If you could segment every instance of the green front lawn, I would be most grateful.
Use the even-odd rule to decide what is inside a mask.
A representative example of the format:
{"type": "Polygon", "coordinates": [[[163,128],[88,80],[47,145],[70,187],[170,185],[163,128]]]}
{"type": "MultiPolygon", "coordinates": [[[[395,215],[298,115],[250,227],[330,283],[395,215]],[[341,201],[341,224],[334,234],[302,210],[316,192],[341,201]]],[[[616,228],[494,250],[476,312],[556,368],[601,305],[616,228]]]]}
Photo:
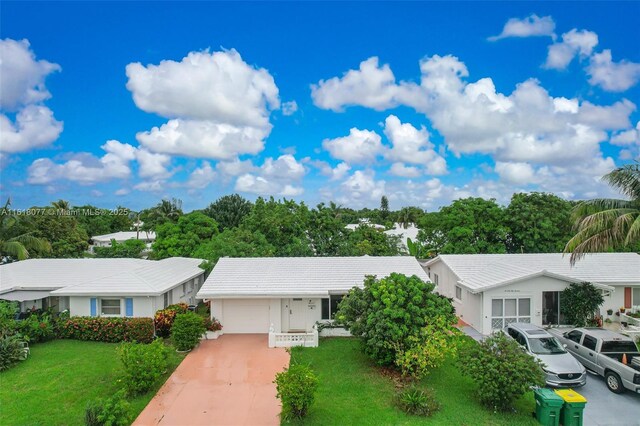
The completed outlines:
{"type": "Polygon", "coordinates": [[[531,392],[517,402],[517,413],[509,414],[493,413],[483,408],[474,397],[477,391],[470,379],[463,377],[454,362],[450,362],[441,368],[432,372],[420,385],[432,388],[442,406],[441,410],[429,419],[407,415],[393,406],[392,401],[395,391],[392,379],[381,375],[380,372],[360,350],[359,340],[350,338],[329,338],[321,340],[318,348],[305,348],[297,347],[292,349],[292,363],[309,364],[319,377],[319,386],[314,403],[303,425],[342,425],[346,424],[369,425],[391,424],[396,425],[426,424],[445,425],[537,425],[531,414],[536,406],[531,392]]]}
{"type": "MultiPolygon", "coordinates": [[[[85,408],[88,402],[94,399],[111,397],[120,388],[117,381],[121,372],[121,366],[116,350],[117,344],[69,340],[55,340],[32,346],[29,358],[25,361],[0,374],[0,425],[83,425],[85,408]]],[[[162,384],[158,383],[157,387],[146,394],[129,400],[133,415],[137,416],[147,404],[162,384]]],[[[184,358],[172,350],[171,366],[163,382],[184,358]]]]}

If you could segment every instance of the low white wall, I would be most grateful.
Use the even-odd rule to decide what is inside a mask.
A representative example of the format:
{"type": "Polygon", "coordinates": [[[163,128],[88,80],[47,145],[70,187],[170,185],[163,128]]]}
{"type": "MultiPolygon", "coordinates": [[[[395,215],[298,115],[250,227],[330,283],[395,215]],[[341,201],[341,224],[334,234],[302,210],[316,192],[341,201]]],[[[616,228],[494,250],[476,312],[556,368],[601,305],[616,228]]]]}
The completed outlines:
{"type": "Polygon", "coordinates": [[[319,336],[322,337],[352,337],[352,335],[349,331],[344,328],[340,327],[337,327],[333,328],[324,328],[319,332],[319,336]]]}

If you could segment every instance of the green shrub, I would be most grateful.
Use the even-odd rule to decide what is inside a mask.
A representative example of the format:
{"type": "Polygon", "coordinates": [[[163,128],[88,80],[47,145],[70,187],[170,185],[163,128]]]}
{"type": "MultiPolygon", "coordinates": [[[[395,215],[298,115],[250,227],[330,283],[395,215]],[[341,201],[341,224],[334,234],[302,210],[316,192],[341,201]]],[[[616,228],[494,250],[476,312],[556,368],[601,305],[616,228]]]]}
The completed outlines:
{"type": "Polygon", "coordinates": [[[97,341],[115,343],[126,341],[137,341],[142,343],[151,342],[153,339],[153,320],[148,318],[75,317],[72,317],[65,320],[59,320],[56,327],[58,337],[68,339],[97,341]]]}
{"type": "Polygon", "coordinates": [[[13,365],[27,358],[27,353],[24,347],[25,340],[18,335],[5,335],[0,338],[0,371],[4,371],[8,369],[13,365]]]}
{"type": "Polygon", "coordinates": [[[11,334],[15,331],[16,325],[15,316],[18,311],[18,306],[17,302],[13,302],[2,300],[0,300],[0,335],[7,334],[11,334]]]}
{"type": "Polygon", "coordinates": [[[97,400],[89,403],[85,411],[85,426],[127,426],[131,424],[130,404],[124,399],[124,395],[121,390],[112,397],[105,400],[97,400]]]}
{"type": "Polygon", "coordinates": [[[522,350],[519,344],[502,333],[496,333],[477,344],[471,343],[466,345],[460,350],[459,365],[461,372],[465,375],[470,376],[479,388],[477,394],[481,403],[488,408],[495,411],[506,411],[511,409],[514,401],[523,395],[532,386],[545,386],[545,377],[540,362],[522,350]]]}
{"type": "Polygon", "coordinates": [[[167,370],[168,366],[169,349],[164,345],[162,339],[158,339],[150,344],[130,343],[123,343],[118,349],[119,356],[124,368],[124,374],[123,381],[126,392],[130,395],[137,395],[147,392],[167,370]]]}
{"type": "Polygon", "coordinates": [[[177,314],[186,313],[188,310],[188,306],[185,302],[168,306],[164,309],[157,311],[154,317],[154,322],[157,336],[165,338],[169,337],[171,334],[171,329],[177,314]]]}
{"type": "Polygon", "coordinates": [[[365,277],[363,289],[353,288],[341,302],[335,319],[347,327],[353,335],[361,337],[365,353],[380,365],[394,365],[398,357],[398,350],[414,346],[414,340],[423,338],[425,326],[436,325],[435,319],[442,318],[444,331],[450,330],[457,321],[451,300],[433,292],[435,284],[425,282],[416,276],[407,277],[401,274],[393,273],[379,280],[372,276],[365,277]]]}
{"type": "Polygon", "coordinates": [[[47,341],[53,339],[55,336],[53,322],[50,315],[46,313],[41,314],[33,314],[21,321],[17,321],[17,329],[20,334],[28,337],[30,342],[34,343],[47,341]]]}
{"type": "Polygon", "coordinates": [[[432,390],[428,389],[421,389],[413,386],[408,388],[402,389],[396,394],[395,402],[398,407],[404,412],[411,415],[426,416],[430,416],[439,410],[441,406],[437,401],[432,390]]]}
{"type": "Polygon", "coordinates": [[[566,289],[562,291],[560,298],[563,302],[560,306],[561,311],[565,316],[565,323],[572,324],[576,327],[593,326],[597,326],[596,313],[604,301],[601,290],[597,289],[593,284],[586,282],[580,283],[571,283],[566,289]]]}
{"type": "Polygon", "coordinates": [[[448,318],[440,316],[430,320],[428,325],[422,328],[418,336],[408,336],[403,343],[395,345],[396,353],[395,364],[401,371],[404,376],[409,376],[415,379],[421,379],[429,373],[430,369],[440,367],[448,358],[456,356],[459,336],[459,331],[450,323],[448,318]]]}
{"type": "Polygon", "coordinates": [[[177,314],[171,330],[171,336],[174,344],[179,351],[187,351],[193,349],[199,342],[202,335],[206,330],[202,317],[192,312],[185,312],[187,313],[177,314]]]}
{"type": "Polygon", "coordinates": [[[318,380],[316,376],[309,367],[302,365],[293,365],[284,371],[276,374],[275,382],[277,390],[277,397],[281,400],[282,406],[282,420],[287,421],[296,418],[303,418],[307,413],[314,400],[315,394],[318,384],[318,380]]]}

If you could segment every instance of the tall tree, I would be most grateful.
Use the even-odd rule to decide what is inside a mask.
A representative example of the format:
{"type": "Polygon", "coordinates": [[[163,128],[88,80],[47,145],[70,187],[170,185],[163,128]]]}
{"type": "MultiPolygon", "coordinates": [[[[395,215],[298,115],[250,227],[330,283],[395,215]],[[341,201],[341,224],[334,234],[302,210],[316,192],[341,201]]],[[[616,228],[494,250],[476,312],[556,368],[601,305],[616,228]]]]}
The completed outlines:
{"type": "Polygon", "coordinates": [[[451,205],[441,208],[439,212],[426,214],[420,221],[418,240],[435,249],[438,253],[459,254],[506,253],[507,228],[505,224],[504,211],[494,200],[487,200],[480,198],[467,198],[454,201],[451,205]]]}
{"type": "Polygon", "coordinates": [[[241,228],[262,233],[270,244],[276,248],[276,256],[309,256],[313,255],[308,236],[309,222],[309,210],[303,202],[299,204],[292,200],[276,200],[272,197],[268,200],[258,198],[251,213],[244,218],[241,228]]]}
{"type": "Polygon", "coordinates": [[[565,246],[564,253],[571,253],[570,260],[573,264],[587,253],[598,252],[619,249],[637,249],[640,244],[640,162],[637,162],[618,168],[603,176],[603,180],[626,196],[629,199],[597,199],[581,202],[573,209],[573,219],[575,234],[565,246]]]}
{"type": "Polygon", "coordinates": [[[203,210],[203,213],[212,218],[217,222],[220,228],[220,231],[230,228],[234,228],[239,226],[244,217],[250,213],[254,204],[237,194],[232,195],[227,195],[220,198],[203,210]]]}
{"type": "Polygon", "coordinates": [[[179,217],[183,215],[182,206],[182,201],[178,199],[174,198],[170,200],[164,199],[154,207],[140,212],[140,220],[144,223],[143,230],[155,230],[158,226],[168,222],[176,223],[178,221],[179,217]]]}
{"type": "Polygon", "coordinates": [[[534,192],[532,193],[521,193],[513,194],[511,201],[506,210],[505,220],[509,230],[509,237],[507,243],[507,250],[512,253],[545,253],[558,252],[562,250],[571,236],[571,227],[570,220],[572,205],[571,203],[552,194],[534,192]]]}
{"type": "Polygon", "coordinates": [[[424,215],[424,211],[420,208],[411,206],[407,206],[402,208],[396,215],[396,222],[405,229],[411,226],[416,224],[420,218],[424,215]]]}
{"type": "Polygon", "coordinates": [[[345,256],[350,254],[351,250],[349,242],[349,235],[350,231],[346,229],[344,224],[339,218],[335,205],[331,205],[327,207],[323,204],[319,204],[316,209],[311,210],[309,217],[308,236],[314,255],[319,256],[345,256]]]}
{"type": "Polygon", "coordinates": [[[382,195],[380,205],[380,215],[382,219],[382,220],[386,221],[388,218],[390,213],[389,206],[389,202],[387,197],[382,195]]]}
{"type": "Polygon", "coordinates": [[[218,234],[217,223],[212,219],[200,212],[196,211],[186,215],[180,216],[176,223],[168,221],[156,228],[156,238],[151,255],[157,259],[176,256],[191,257],[202,244],[210,240],[213,236],[218,234]]]}
{"type": "Polygon", "coordinates": [[[34,250],[44,252],[48,252],[51,248],[49,242],[41,238],[34,236],[32,232],[22,232],[16,231],[19,218],[12,214],[10,210],[11,202],[9,198],[0,212],[0,263],[4,263],[5,261],[22,260],[26,259],[30,257],[30,250],[34,250]]]}
{"type": "Polygon", "coordinates": [[[365,225],[361,225],[354,230],[350,235],[349,239],[352,246],[351,255],[362,256],[360,255],[381,256],[395,256],[400,254],[400,237],[387,235],[383,231],[372,226],[365,225]]]}

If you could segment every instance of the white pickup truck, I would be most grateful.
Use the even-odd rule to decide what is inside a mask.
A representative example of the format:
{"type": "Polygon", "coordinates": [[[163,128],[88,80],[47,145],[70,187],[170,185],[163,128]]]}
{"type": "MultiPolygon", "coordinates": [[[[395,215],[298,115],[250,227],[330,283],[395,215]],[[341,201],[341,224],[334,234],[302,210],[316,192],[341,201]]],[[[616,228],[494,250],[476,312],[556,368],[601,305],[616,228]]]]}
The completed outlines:
{"type": "Polygon", "coordinates": [[[607,330],[597,328],[551,329],[546,330],[558,339],[574,357],[588,369],[605,378],[606,385],[612,392],[619,393],[623,392],[625,388],[640,394],[640,353],[633,340],[626,336],[607,330]]]}

